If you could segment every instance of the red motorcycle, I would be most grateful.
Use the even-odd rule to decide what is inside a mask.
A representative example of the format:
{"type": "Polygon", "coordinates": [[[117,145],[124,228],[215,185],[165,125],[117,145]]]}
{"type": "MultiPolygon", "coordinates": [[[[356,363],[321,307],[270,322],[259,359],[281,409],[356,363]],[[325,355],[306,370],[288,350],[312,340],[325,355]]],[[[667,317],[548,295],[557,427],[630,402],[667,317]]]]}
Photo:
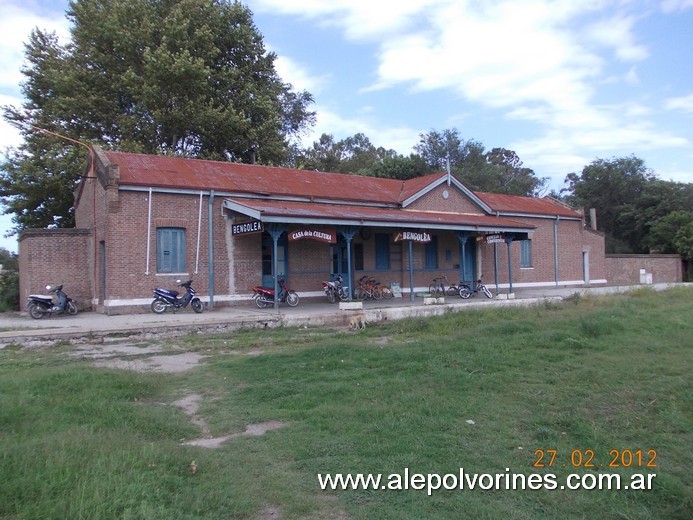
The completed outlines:
{"type": "MultiPolygon", "coordinates": [[[[275,299],[275,292],[273,288],[268,288],[260,286],[257,286],[252,289],[254,302],[258,308],[264,308],[270,305],[274,305],[275,299]]],[[[287,288],[285,280],[280,279],[278,283],[279,287],[279,294],[278,301],[281,303],[286,303],[293,308],[299,304],[299,295],[294,291],[287,288]]]]}

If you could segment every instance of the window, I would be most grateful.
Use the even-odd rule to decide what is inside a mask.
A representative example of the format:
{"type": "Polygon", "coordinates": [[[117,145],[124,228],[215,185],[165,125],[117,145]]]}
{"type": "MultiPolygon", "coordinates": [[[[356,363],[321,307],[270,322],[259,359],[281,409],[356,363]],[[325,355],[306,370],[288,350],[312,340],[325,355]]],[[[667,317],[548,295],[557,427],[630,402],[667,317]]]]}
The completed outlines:
{"type": "Polygon", "coordinates": [[[186,272],[186,251],[185,228],[162,227],[157,229],[157,272],[162,273],[181,273],[186,272]]]}
{"type": "Polygon", "coordinates": [[[520,243],[520,268],[532,268],[532,245],[531,240],[521,240],[520,243]]]}
{"type": "Polygon", "coordinates": [[[438,256],[437,237],[433,236],[430,242],[425,244],[425,269],[430,270],[438,270],[438,256]]]}
{"type": "Polygon", "coordinates": [[[362,243],[354,244],[354,270],[364,270],[364,247],[362,243]]]}
{"type": "Polygon", "coordinates": [[[390,267],[389,234],[375,234],[375,247],[376,259],[375,266],[377,270],[388,270],[390,267]]]}

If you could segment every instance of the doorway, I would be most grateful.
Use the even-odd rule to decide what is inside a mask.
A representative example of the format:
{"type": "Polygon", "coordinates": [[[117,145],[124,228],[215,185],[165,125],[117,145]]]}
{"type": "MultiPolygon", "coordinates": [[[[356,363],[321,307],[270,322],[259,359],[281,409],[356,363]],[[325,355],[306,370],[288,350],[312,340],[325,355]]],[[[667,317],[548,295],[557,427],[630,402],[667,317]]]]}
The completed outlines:
{"type": "MultiPolygon", "coordinates": [[[[269,234],[263,232],[262,243],[262,285],[265,287],[274,287],[274,280],[272,271],[273,267],[273,240],[269,234]]],[[[285,279],[288,271],[288,241],[285,233],[279,239],[277,245],[277,271],[278,279],[285,279]]]]}

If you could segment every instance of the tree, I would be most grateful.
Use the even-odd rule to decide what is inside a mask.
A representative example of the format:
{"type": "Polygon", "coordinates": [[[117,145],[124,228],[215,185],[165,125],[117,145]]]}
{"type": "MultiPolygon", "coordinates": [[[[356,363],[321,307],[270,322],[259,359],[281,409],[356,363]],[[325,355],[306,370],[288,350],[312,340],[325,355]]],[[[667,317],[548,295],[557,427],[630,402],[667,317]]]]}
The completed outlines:
{"type": "Polygon", "coordinates": [[[346,173],[368,175],[371,168],[385,160],[398,156],[394,150],[387,150],[381,147],[376,148],[364,134],[359,133],[336,142],[332,135],[322,134],[318,141],[313,142],[313,146],[302,151],[296,159],[296,168],[337,173],[346,173]]]}
{"type": "Polygon", "coordinates": [[[289,154],[292,141],[314,123],[315,113],[307,110],[313,99],[308,92],[294,92],[292,86],[281,81],[274,68],[275,55],[266,51],[261,36],[252,20],[252,12],[242,4],[208,0],[73,0],[69,3],[68,18],[72,21],[71,42],[62,48],[54,35],[34,30],[26,47],[27,66],[22,71],[26,79],[23,85],[24,104],[21,109],[4,106],[5,120],[22,125],[24,144],[6,154],[0,181],[0,196],[7,207],[6,212],[15,214],[16,227],[72,227],[72,191],[84,165],[85,154],[69,143],[37,133],[27,125],[35,125],[81,141],[96,142],[126,151],[167,154],[266,164],[282,164],[289,154]]]}
{"type": "Polygon", "coordinates": [[[645,164],[643,160],[633,156],[609,159],[597,159],[583,168],[581,174],[569,173],[564,181],[569,185],[561,191],[567,192],[569,202],[575,206],[596,209],[598,229],[606,233],[606,253],[633,253],[642,252],[640,241],[641,230],[637,223],[638,204],[648,184],[656,179],[655,175],[645,164]]]}
{"type": "Polygon", "coordinates": [[[538,196],[548,183],[549,178],[538,178],[532,169],[524,167],[522,162],[516,152],[502,148],[494,148],[486,154],[486,161],[497,168],[501,174],[498,178],[501,188],[495,191],[498,193],[532,195],[538,196]]]}
{"type": "Polygon", "coordinates": [[[420,142],[413,148],[433,171],[446,169],[449,160],[451,172],[464,184],[471,189],[479,191],[531,196],[537,194],[546,184],[548,179],[537,178],[533,170],[523,167],[523,163],[514,151],[497,147],[486,153],[483,144],[472,139],[466,141],[461,138],[458,130],[453,128],[441,132],[434,130],[420,136],[420,142]]]}

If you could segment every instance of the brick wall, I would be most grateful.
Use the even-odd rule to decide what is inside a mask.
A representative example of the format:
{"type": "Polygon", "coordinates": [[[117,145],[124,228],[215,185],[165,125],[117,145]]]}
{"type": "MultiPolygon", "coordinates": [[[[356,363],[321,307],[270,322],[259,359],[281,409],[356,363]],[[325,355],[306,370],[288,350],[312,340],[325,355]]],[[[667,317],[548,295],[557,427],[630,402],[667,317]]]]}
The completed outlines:
{"type": "Polygon", "coordinates": [[[18,242],[20,308],[24,311],[28,294],[46,294],[45,285],[63,285],[66,295],[75,300],[79,310],[91,309],[91,273],[89,268],[88,247],[91,237],[90,231],[83,229],[29,229],[21,233],[18,242]]]}
{"type": "Polygon", "coordinates": [[[678,255],[654,254],[650,255],[605,255],[606,275],[609,285],[629,285],[640,284],[640,270],[644,268],[646,273],[652,273],[652,283],[679,283],[683,281],[683,265],[682,258],[678,255]]]}

